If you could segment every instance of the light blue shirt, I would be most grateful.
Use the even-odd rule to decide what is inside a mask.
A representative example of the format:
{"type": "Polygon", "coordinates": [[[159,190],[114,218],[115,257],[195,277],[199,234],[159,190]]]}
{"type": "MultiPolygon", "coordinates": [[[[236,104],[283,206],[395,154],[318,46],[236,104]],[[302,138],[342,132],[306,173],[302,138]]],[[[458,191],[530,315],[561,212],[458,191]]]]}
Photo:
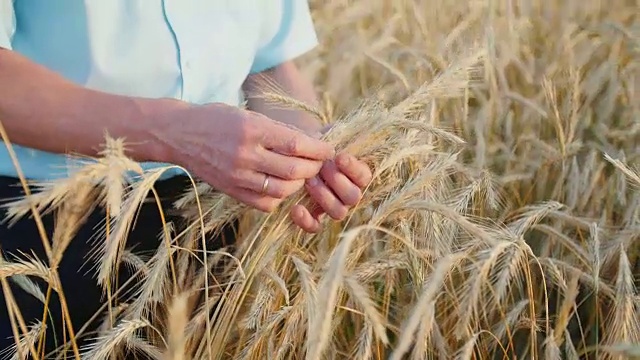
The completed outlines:
{"type": "MultiPolygon", "coordinates": [[[[75,83],[88,88],[116,94],[152,98],[170,97],[198,104],[214,102],[238,105],[242,102],[241,86],[248,74],[257,73],[299,56],[317,46],[317,39],[306,0],[0,0],[0,47],[11,49],[52,70],[75,83]]],[[[68,156],[44,152],[12,144],[25,177],[36,179],[53,179],[68,175],[71,164],[68,156]]],[[[4,142],[0,148],[0,175],[17,176],[4,142]]],[[[149,168],[160,164],[146,163],[142,167],[149,168]]]]}

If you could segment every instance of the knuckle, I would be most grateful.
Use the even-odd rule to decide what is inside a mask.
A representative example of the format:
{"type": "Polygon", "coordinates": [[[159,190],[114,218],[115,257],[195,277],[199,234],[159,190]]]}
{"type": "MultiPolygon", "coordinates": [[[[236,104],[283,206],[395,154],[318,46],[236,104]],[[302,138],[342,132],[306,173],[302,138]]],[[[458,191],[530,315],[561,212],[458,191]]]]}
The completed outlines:
{"type": "Polygon", "coordinates": [[[242,152],[243,152],[242,148],[240,148],[231,156],[231,160],[230,160],[232,168],[235,169],[241,168],[243,165],[244,161],[242,152]]]}
{"type": "Polygon", "coordinates": [[[257,140],[265,136],[264,132],[261,128],[257,126],[254,120],[248,115],[243,115],[240,120],[241,134],[240,140],[241,144],[248,144],[253,143],[257,140]]]}
{"type": "Polygon", "coordinates": [[[288,179],[295,179],[299,176],[300,170],[300,166],[294,163],[290,163],[286,171],[286,175],[288,179]]]}
{"type": "Polygon", "coordinates": [[[297,154],[298,150],[299,152],[300,142],[298,138],[294,136],[288,139],[285,146],[287,151],[291,154],[297,154]]]}
{"type": "Polygon", "coordinates": [[[242,136],[241,137],[242,140],[246,140],[248,138],[253,134],[254,128],[249,120],[250,119],[246,116],[241,115],[239,119],[237,121],[236,119],[239,128],[240,128],[242,136]]]}
{"type": "Polygon", "coordinates": [[[251,157],[251,152],[245,147],[240,147],[236,152],[234,158],[234,160],[236,165],[243,165],[247,163],[247,162],[251,157]]]}

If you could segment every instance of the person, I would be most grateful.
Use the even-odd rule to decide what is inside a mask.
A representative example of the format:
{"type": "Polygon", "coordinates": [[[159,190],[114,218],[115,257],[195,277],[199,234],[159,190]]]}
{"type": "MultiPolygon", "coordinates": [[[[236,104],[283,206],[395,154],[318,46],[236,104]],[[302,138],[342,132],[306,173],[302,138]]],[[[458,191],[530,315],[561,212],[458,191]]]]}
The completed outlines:
{"type": "MultiPolygon", "coordinates": [[[[259,80],[267,77],[294,98],[314,105],[316,101],[312,84],[295,65],[294,60],[319,44],[307,0],[233,1],[133,0],[88,1],[74,0],[44,1],[22,0],[0,0],[0,119],[26,179],[44,181],[70,176],[70,153],[95,157],[107,131],[113,138],[124,138],[129,146],[127,155],[148,169],[169,164],[178,165],[222,193],[263,212],[273,211],[287,198],[300,190],[307,192],[314,204],[308,208],[298,205],[291,209],[291,221],[308,233],[320,231],[322,216],[343,220],[349,208],[358,202],[372,175],[368,165],[346,153],[340,153],[318,136],[323,125],[309,115],[272,106],[257,95],[263,90],[259,80]]],[[[80,271],[95,226],[105,216],[96,209],[65,252],[59,271],[75,331],[90,320],[105,298],[90,273],[80,271]]],[[[0,227],[0,245],[4,259],[32,251],[47,262],[34,220],[25,218],[10,226],[5,222],[0,227]]],[[[63,332],[58,301],[54,293],[49,306],[53,320],[42,319],[42,303],[11,281],[11,290],[27,323],[47,320],[46,349],[58,346],[63,332]]],[[[161,226],[156,206],[142,208],[130,238],[149,239],[140,248],[154,249],[161,226]]],[[[9,200],[23,195],[14,163],[6,146],[0,149],[0,198],[9,200]]],[[[168,202],[184,189],[185,174],[177,170],[165,173],[156,186],[168,202]]],[[[0,350],[15,344],[4,296],[0,300],[0,350]]],[[[52,232],[54,221],[49,214],[43,218],[48,234],[52,232]]]]}

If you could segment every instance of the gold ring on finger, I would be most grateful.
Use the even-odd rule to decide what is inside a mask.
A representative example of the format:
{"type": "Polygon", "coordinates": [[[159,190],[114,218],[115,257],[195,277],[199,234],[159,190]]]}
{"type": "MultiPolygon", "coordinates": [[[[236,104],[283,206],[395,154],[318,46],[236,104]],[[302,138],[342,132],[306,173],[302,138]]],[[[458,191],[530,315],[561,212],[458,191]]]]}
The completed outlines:
{"type": "Polygon", "coordinates": [[[265,175],[265,178],[262,187],[261,194],[265,194],[267,191],[269,183],[269,176],[267,175],[265,175]]]}

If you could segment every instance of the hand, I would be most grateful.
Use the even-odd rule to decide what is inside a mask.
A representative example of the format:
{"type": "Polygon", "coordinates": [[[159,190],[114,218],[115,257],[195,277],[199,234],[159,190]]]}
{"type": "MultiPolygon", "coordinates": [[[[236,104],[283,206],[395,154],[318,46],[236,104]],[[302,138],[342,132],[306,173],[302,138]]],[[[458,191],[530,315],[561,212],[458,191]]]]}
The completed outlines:
{"type": "Polygon", "coordinates": [[[331,145],[257,113],[221,104],[191,106],[172,111],[160,117],[154,136],[163,144],[166,151],[165,159],[159,160],[182,166],[218,190],[256,209],[267,212],[274,211],[282,201],[302,188],[306,179],[312,178],[319,172],[324,162],[334,157],[335,151],[331,145]],[[268,186],[263,194],[262,189],[268,175],[268,186]]]}
{"type": "Polygon", "coordinates": [[[310,209],[300,205],[295,205],[291,210],[292,221],[298,226],[307,232],[314,233],[320,231],[320,219],[325,213],[335,220],[343,220],[346,216],[350,207],[355,205],[362,199],[362,191],[372,179],[372,173],[367,164],[346,153],[341,153],[334,160],[327,160],[323,165],[318,176],[309,179],[306,183],[306,189],[315,203],[310,209]]]}

